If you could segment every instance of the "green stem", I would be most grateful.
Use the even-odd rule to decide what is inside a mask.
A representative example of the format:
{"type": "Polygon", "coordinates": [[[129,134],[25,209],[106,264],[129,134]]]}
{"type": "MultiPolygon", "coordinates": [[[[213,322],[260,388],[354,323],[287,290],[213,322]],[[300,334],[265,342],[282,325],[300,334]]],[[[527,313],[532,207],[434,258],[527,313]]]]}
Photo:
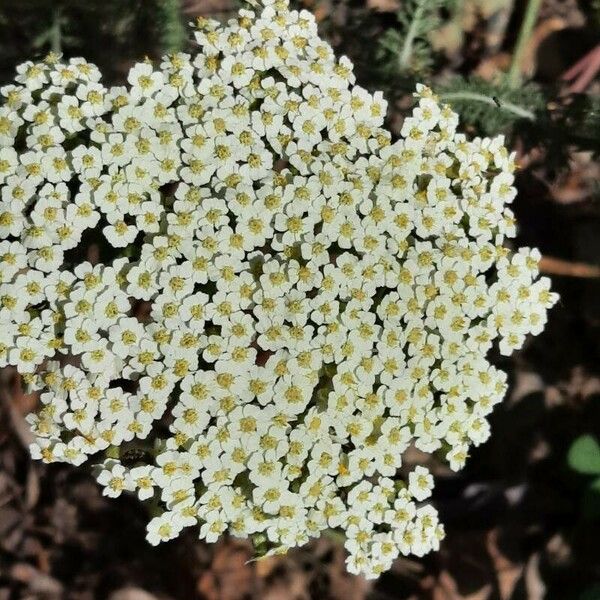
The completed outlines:
{"type": "Polygon", "coordinates": [[[418,0],[416,7],[399,56],[399,65],[402,70],[408,68],[413,49],[413,44],[418,32],[418,28],[421,22],[423,13],[425,9],[426,0],[418,0]]]}
{"type": "Polygon", "coordinates": [[[158,24],[160,28],[160,40],[161,52],[165,54],[173,54],[179,52],[184,48],[186,39],[186,30],[181,17],[181,0],[157,0],[157,10],[158,24]]]}
{"type": "Polygon", "coordinates": [[[500,110],[512,113],[522,118],[529,120],[535,120],[535,114],[529,110],[513,103],[502,101],[499,107],[493,98],[482,94],[464,91],[466,92],[451,92],[443,94],[440,94],[440,99],[446,101],[451,102],[454,100],[462,100],[480,102],[495,106],[500,110]]]}
{"type": "Polygon", "coordinates": [[[61,54],[62,50],[61,20],[62,20],[61,14],[61,10],[58,5],[53,12],[53,18],[50,32],[49,36],[50,40],[51,51],[57,55],[61,54]]]}
{"type": "Polygon", "coordinates": [[[537,19],[540,8],[542,4],[543,0],[529,0],[526,9],[518,36],[508,74],[508,82],[511,88],[515,88],[520,84],[521,80],[522,63],[529,39],[537,19]]]}

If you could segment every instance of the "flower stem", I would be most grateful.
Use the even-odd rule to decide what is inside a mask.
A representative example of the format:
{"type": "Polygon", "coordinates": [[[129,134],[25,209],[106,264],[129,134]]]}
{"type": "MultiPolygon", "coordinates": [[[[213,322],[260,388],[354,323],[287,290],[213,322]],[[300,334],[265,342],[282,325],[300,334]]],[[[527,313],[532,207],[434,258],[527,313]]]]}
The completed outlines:
{"type": "Polygon", "coordinates": [[[186,31],[181,16],[181,4],[180,0],[157,0],[157,5],[158,21],[160,29],[160,48],[162,53],[169,54],[173,54],[179,52],[184,48],[186,37],[186,31]]]}
{"type": "Polygon", "coordinates": [[[49,36],[50,41],[51,51],[57,55],[61,54],[62,50],[61,35],[61,19],[62,19],[60,6],[57,6],[53,12],[53,18],[49,36]]]}
{"type": "Polygon", "coordinates": [[[538,14],[543,0],[529,0],[525,12],[513,54],[511,64],[508,73],[508,82],[511,88],[515,88],[520,84],[523,58],[525,54],[526,48],[534,26],[537,20],[538,14]]]}

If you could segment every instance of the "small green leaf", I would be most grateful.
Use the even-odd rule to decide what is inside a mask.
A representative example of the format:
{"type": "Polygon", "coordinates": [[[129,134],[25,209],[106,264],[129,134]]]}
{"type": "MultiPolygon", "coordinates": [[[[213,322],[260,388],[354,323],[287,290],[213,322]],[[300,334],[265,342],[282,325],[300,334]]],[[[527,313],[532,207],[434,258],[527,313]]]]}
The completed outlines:
{"type": "Polygon", "coordinates": [[[600,446],[594,436],[590,435],[583,435],[576,439],[571,446],[568,453],[567,460],[571,468],[583,474],[600,474],[600,446]]]}

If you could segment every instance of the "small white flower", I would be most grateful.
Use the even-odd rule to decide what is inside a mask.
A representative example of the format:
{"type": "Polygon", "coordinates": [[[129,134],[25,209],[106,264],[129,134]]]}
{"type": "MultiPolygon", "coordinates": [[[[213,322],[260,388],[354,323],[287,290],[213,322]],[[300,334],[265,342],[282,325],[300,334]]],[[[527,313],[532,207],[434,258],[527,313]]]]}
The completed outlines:
{"type": "Polygon", "coordinates": [[[450,468],[461,469],[471,447],[489,436],[487,417],[506,392],[506,376],[492,367],[485,356],[493,346],[508,355],[532,333],[540,333],[556,297],[537,273],[537,251],[504,249],[503,241],[515,235],[515,218],[507,206],[514,198],[514,159],[501,138],[469,140],[456,132],[458,117],[423,85],[417,85],[417,107],[403,123],[401,139],[393,143],[382,125],[387,106],[382,96],[355,86],[351,61],[335,58],[331,48],[318,37],[315,20],[307,11],[291,11],[284,0],[266,0],[259,14],[244,10],[224,26],[208,20],[197,34],[200,50],[196,56],[180,53],[132,67],[128,87],[104,88],[97,68],[82,59],[19,66],[14,84],[0,88],[0,366],[16,366],[32,390],[40,390],[41,408],[27,419],[37,440],[30,451],[35,458],[81,464],[90,457],[122,455],[125,464],[107,457],[97,477],[107,496],[131,491],[164,511],[148,523],[148,541],[154,544],[177,537],[184,527],[199,525],[200,537],[214,543],[225,530],[239,537],[265,536],[277,552],[305,543],[329,526],[346,533],[349,570],[372,578],[389,568],[397,553],[421,555],[438,547],[443,531],[431,506],[414,506],[432,494],[433,477],[418,465],[402,486],[398,469],[409,445],[429,453],[444,447],[450,468]]]}
{"type": "Polygon", "coordinates": [[[427,469],[423,467],[417,466],[409,475],[409,482],[408,489],[411,495],[417,500],[421,501],[430,496],[433,486],[433,478],[427,469]]]}
{"type": "Polygon", "coordinates": [[[105,464],[97,479],[98,483],[104,487],[103,494],[112,497],[118,497],[125,489],[131,489],[131,485],[130,476],[122,464],[114,461],[105,464]]]}

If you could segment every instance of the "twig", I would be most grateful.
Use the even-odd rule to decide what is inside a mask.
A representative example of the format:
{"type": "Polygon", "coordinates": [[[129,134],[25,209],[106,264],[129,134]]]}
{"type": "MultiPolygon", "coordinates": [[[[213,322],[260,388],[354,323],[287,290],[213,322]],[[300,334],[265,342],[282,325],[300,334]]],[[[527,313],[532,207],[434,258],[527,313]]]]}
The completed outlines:
{"type": "Polygon", "coordinates": [[[544,256],[540,259],[539,266],[539,271],[546,274],[572,277],[585,278],[600,278],[600,266],[592,265],[584,263],[573,262],[553,257],[544,256]]]}

